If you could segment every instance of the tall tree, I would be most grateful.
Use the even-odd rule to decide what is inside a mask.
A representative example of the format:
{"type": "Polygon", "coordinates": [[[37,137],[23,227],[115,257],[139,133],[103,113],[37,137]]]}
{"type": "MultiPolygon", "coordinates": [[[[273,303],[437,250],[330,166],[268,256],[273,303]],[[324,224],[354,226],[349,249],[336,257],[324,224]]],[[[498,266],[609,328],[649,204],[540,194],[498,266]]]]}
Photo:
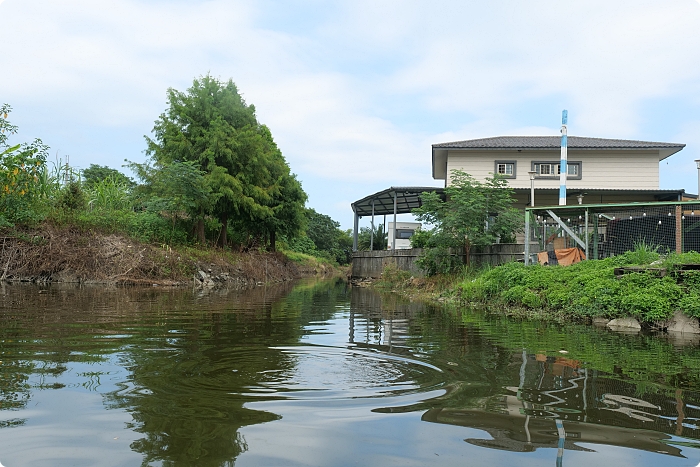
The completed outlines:
{"type": "Polygon", "coordinates": [[[215,215],[223,227],[219,238],[222,245],[227,244],[227,231],[230,221],[252,233],[261,233],[274,241],[276,232],[300,230],[299,217],[295,212],[302,209],[306,196],[276,145],[268,128],[257,121],[254,106],[246,104],[232,80],[224,83],[207,74],[193,81],[192,86],[185,92],[169,89],[167,94],[168,108],[155,122],[153,139],[146,137],[148,145],[147,154],[163,166],[173,162],[193,161],[204,173],[208,185],[219,198],[209,211],[202,210],[197,230],[200,241],[204,241],[204,214],[215,215]]]}
{"type": "Polygon", "coordinates": [[[132,189],[135,184],[134,181],[118,170],[106,166],[102,166],[95,164],[91,164],[88,168],[82,170],[82,175],[85,185],[89,188],[97,184],[102,181],[111,178],[116,183],[127,186],[132,189]]]}

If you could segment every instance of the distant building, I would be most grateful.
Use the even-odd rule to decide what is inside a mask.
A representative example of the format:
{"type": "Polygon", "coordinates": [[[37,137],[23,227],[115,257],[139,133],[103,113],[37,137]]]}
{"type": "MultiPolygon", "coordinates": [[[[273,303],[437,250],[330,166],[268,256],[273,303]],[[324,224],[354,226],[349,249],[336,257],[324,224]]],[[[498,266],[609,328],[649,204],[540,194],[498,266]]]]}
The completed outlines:
{"type": "MultiPolygon", "coordinates": [[[[663,190],[659,189],[659,162],[682,150],[685,144],[568,136],[567,204],[576,204],[581,194],[585,204],[666,201],[681,200],[684,196],[684,189],[663,190]]],[[[478,180],[482,180],[494,173],[504,176],[516,193],[516,207],[523,208],[529,204],[531,181],[528,172],[534,172],[535,206],[553,206],[558,204],[560,178],[559,167],[561,138],[557,136],[500,136],[494,137],[436,144],[432,145],[432,174],[434,179],[444,180],[446,188],[450,183],[452,170],[459,169],[469,174],[478,180]]]]}

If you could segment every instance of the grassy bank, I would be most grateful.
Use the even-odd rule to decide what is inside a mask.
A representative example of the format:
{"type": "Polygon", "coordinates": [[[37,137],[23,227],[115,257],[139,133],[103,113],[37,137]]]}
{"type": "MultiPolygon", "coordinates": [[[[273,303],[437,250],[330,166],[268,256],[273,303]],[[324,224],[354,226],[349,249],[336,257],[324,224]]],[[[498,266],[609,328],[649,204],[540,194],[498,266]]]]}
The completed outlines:
{"type": "Polygon", "coordinates": [[[656,252],[641,248],[635,251],[607,259],[585,261],[568,267],[535,265],[526,267],[521,263],[511,263],[492,268],[477,270],[465,270],[457,274],[437,278],[419,279],[407,277],[405,272],[389,270],[377,286],[418,297],[445,300],[457,303],[484,306],[493,312],[533,319],[543,319],[559,321],[587,321],[596,317],[610,318],[633,317],[646,325],[662,327],[677,309],[692,317],[700,318],[700,271],[682,271],[681,264],[700,264],[700,253],[672,254],[662,257],[656,252]],[[641,266],[649,269],[615,276],[615,267],[641,266]]]}

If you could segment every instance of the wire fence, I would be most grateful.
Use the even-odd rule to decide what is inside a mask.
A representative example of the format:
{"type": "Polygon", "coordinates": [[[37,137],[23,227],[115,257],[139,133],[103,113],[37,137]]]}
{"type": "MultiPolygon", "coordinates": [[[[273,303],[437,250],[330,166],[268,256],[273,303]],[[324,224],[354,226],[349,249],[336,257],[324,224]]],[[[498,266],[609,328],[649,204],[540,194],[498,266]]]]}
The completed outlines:
{"type": "Polygon", "coordinates": [[[576,205],[526,209],[526,256],[529,260],[538,245],[540,252],[558,250],[568,248],[579,248],[585,252],[586,258],[600,259],[640,248],[656,250],[661,253],[700,251],[700,202],[690,202],[670,202],[597,205],[576,205]]]}

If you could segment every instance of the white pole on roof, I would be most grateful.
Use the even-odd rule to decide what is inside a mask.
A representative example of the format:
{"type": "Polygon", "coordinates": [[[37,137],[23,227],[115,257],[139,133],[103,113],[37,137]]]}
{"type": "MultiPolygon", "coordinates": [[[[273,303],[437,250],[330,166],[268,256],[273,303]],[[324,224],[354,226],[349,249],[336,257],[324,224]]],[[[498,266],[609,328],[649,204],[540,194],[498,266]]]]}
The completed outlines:
{"type": "Polygon", "coordinates": [[[567,174],[568,170],[567,165],[567,144],[568,146],[567,138],[568,110],[562,110],[561,145],[560,177],[560,184],[559,205],[566,205],[566,194],[567,174]]]}

